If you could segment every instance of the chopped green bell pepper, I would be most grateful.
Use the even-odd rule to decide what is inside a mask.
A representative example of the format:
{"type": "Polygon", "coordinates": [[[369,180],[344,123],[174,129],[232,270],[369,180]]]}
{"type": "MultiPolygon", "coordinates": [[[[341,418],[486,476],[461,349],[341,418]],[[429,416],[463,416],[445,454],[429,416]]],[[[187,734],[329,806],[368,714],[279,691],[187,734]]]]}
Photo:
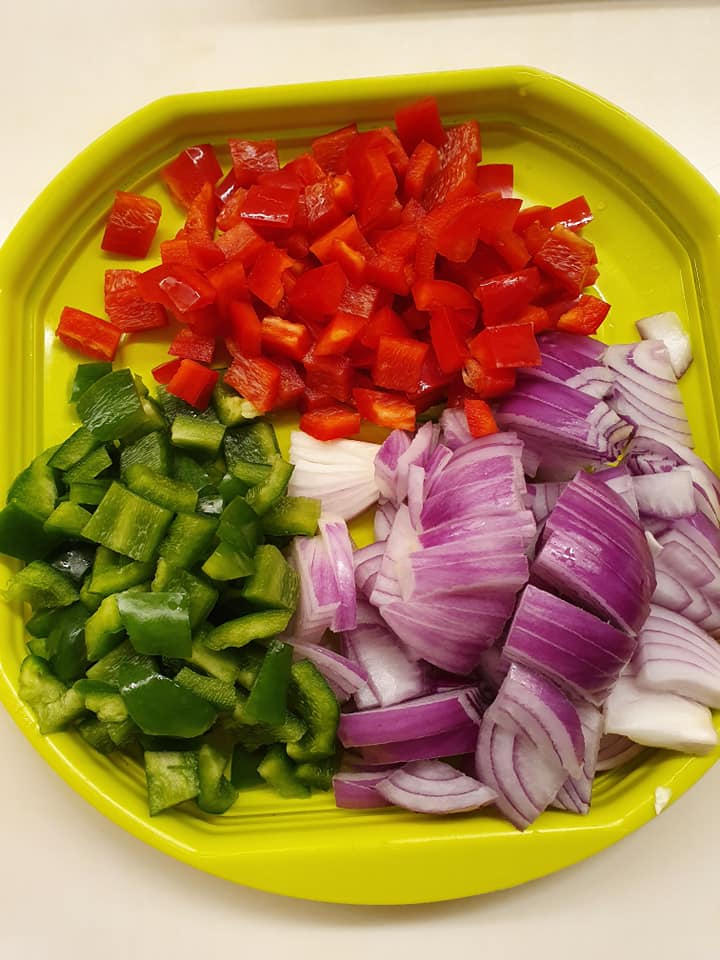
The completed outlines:
{"type": "Polygon", "coordinates": [[[48,460],[48,466],[63,471],[68,471],[101,445],[101,441],[87,430],[84,426],[80,426],[64,441],[48,460]]]}
{"type": "Polygon", "coordinates": [[[91,385],[112,371],[112,363],[108,361],[97,361],[87,363],[79,364],[76,370],[71,390],[70,401],[75,403],[91,385]]]}
{"type": "Polygon", "coordinates": [[[110,480],[102,479],[93,481],[75,482],[70,484],[68,494],[70,501],[74,503],[83,504],[87,506],[97,506],[101,501],[107,492],[110,486],[110,480]]]}
{"type": "Polygon", "coordinates": [[[111,372],[92,383],[82,394],[77,402],[77,413],[86,429],[101,441],[120,439],[133,431],[145,419],[145,412],[135,379],[128,369],[120,369],[111,372]]]}
{"type": "Polygon", "coordinates": [[[198,498],[197,491],[190,485],[167,477],[155,472],[143,464],[136,463],[130,465],[125,472],[125,482],[131,491],[148,500],[175,513],[185,513],[192,514],[195,510],[198,498]]]}
{"type": "Polygon", "coordinates": [[[38,718],[39,729],[42,734],[54,733],[64,729],[84,714],[85,709],[83,700],[76,691],[68,687],[53,674],[48,663],[39,657],[31,655],[23,660],[20,670],[18,692],[22,700],[29,705],[38,718]]]}
{"type": "Polygon", "coordinates": [[[156,673],[123,683],[120,691],[130,716],[143,732],[157,736],[181,738],[193,738],[205,733],[217,719],[217,712],[208,702],[161,674],[156,673]]]}
{"type": "Polygon", "coordinates": [[[63,474],[64,481],[68,484],[93,480],[106,470],[113,466],[113,461],[105,446],[99,446],[85,456],[63,474]]]}
{"type": "Polygon", "coordinates": [[[332,756],[336,748],[336,737],[340,714],[339,704],[332,690],[325,679],[310,660],[300,660],[292,664],[289,697],[290,707],[307,723],[308,731],[300,741],[288,745],[288,756],[297,761],[313,761],[332,756]]]}
{"type": "Polygon", "coordinates": [[[179,513],[172,522],[165,537],[159,547],[159,555],[172,565],[186,570],[197,565],[207,558],[211,551],[218,524],[216,518],[197,514],[179,513]]]}
{"type": "Polygon", "coordinates": [[[276,537],[311,536],[315,535],[322,505],[320,500],[311,498],[282,496],[278,498],[266,513],[262,516],[261,525],[264,535],[276,537]]]}
{"type": "Polygon", "coordinates": [[[269,786],[283,797],[288,798],[304,798],[310,796],[310,788],[298,779],[294,765],[281,745],[276,744],[270,747],[257,769],[259,773],[269,786]]]}
{"type": "Polygon", "coordinates": [[[146,750],[144,754],[145,770],[147,783],[149,814],[154,816],[169,808],[196,797],[200,789],[198,769],[198,753],[194,751],[150,751],[146,750]]]}
{"type": "Polygon", "coordinates": [[[120,454],[120,473],[123,478],[127,470],[131,465],[139,463],[165,476],[170,475],[172,463],[172,453],[167,432],[163,430],[156,430],[146,434],[134,442],[123,444],[120,454]]]}
{"type": "Polygon", "coordinates": [[[201,419],[183,414],[178,414],[172,422],[171,431],[171,442],[175,446],[203,457],[211,457],[216,455],[220,450],[225,431],[225,427],[221,423],[201,419]]]}
{"type": "Polygon", "coordinates": [[[291,646],[274,639],[269,646],[245,704],[245,714],[249,721],[265,724],[281,724],[287,714],[287,699],[293,651],[291,646]]]}
{"type": "Polygon", "coordinates": [[[253,559],[237,550],[228,543],[222,541],[207,559],[202,567],[203,572],[213,580],[222,581],[234,580],[248,576],[253,573],[255,568],[253,559]]]}
{"type": "Polygon", "coordinates": [[[223,753],[209,744],[203,744],[199,752],[198,768],[200,789],[196,801],[199,808],[207,813],[219,815],[225,812],[234,804],[237,799],[239,791],[225,776],[228,759],[223,753]]]}
{"type": "Polygon", "coordinates": [[[287,626],[292,615],[291,611],[277,610],[268,610],[250,614],[224,623],[214,628],[205,641],[206,645],[213,650],[220,650],[229,647],[241,647],[254,640],[271,638],[282,632],[287,626]]]}
{"type": "Polygon", "coordinates": [[[154,569],[154,563],[133,560],[129,557],[113,551],[101,545],[96,552],[89,587],[91,592],[103,597],[126,590],[143,583],[153,576],[154,569]]]}
{"type": "Polygon", "coordinates": [[[260,534],[260,519],[254,511],[240,495],[229,503],[222,514],[217,532],[219,539],[228,543],[239,551],[249,556],[253,555],[257,546],[260,534]]]}
{"type": "Polygon", "coordinates": [[[192,643],[189,615],[189,602],[186,594],[181,592],[165,592],[137,593],[125,592],[117,596],[117,605],[121,620],[133,646],[139,653],[177,658],[183,658],[191,655],[192,643]]]}
{"type": "Polygon", "coordinates": [[[217,602],[218,592],[212,585],[204,580],[170,564],[161,557],[157,564],[156,573],[151,585],[151,591],[156,592],[181,592],[187,596],[189,603],[189,613],[191,629],[196,629],[206,618],[217,602]]]}
{"type": "Polygon", "coordinates": [[[247,425],[227,429],[223,444],[224,453],[228,468],[232,472],[234,464],[239,461],[243,461],[251,463],[270,464],[274,456],[280,453],[278,442],[272,425],[265,420],[257,420],[247,425]]]}
{"type": "Polygon", "coordinates": [[[77,538],[82,537],[82,530],[91,518],[91,514],[77,503],[70,501],[61,501],[44,523],[45,531],[64,537],[77,538]]]}
{"type": "Polygon", "coordinates": [[[81,603],[74,603],[59,612],[47,639],[47,655],[53,673],[63,682],[69,683],[83,676],[88,664],[84,633],[85,624],[88,618],[88,612],[81,603]]]}
{"type": "Polygon", "coordinates": [[[31,562],[12,576],[8,582],[5,591],[6,599],[11,602],[16,601],[26,602],[34,608],[57,607],[68,606],[79,599],[79,592],[71,579],[58,571],[46,562],[37,560],[31,562]]]}
{"type": "Polygon", "coordinates": [[[171,512],[135,494],[114,481],[83,531],[83,536],[99,543],[110,549],[139,561],[150,561],[156,557],[158,549],[173,516],[171,512]]]}
{"type": "Polygon", "coordinates": [[[254,571],[244,584],[242,590],[243,598],[255,607],[266,609],[284,608],[293,611],[297,605],[298,589],[297,573],[289,566],[280,551],[274,545],[261,545],[256,549],[253,559],[254,571]]]}
{"type": "Polygon", "coordinates": [[[294,468],[292,464],[288,463],[277,453],[271,462],[271,469],[267,477],[258,484],[250,488],[245,496],[247,502],[259,516],[263,516],[285,493],[294,468]]]}
{"type": "Polygon", "coordinates": [[[233,785],[239,789],[243,789],[259,785],[264,782],[258,771],[258,766],[266,752],[261,749],[250,751],[240,744],[236,744],[233,749],[230,778],[233,785]]]}
{"type": "Polygon", "coordinates": [[[236,703],[236,697],[234,685],[213,677],[203,676],[188,667],[183,667],[174,678],[175,682],[189,690],[210,703],[219,711],[231,711],[235,709],[236,703]]]}

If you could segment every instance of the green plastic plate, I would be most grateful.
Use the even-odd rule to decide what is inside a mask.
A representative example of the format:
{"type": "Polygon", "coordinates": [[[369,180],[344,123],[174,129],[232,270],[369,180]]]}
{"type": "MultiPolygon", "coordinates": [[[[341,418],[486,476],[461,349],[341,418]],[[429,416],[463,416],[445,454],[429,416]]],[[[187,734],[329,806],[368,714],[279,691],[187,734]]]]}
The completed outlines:
{"type": "MultiPolygon", "coordinates": [[[[522,67],[365,80],[177,96],[154,102],[107,132],[60,173],[21,220],[0,254],[0,412],[4,453],[0,461],[0,490],[38,450],[62,439],[72,426],[66,401],[76,358],[54,340],[53,330],[66,303],[102,315],[104,268],[123,264],[99,251],[104,221],[116,188],[146,193],[160,199],[165,212],[147,264],[158,262],[158,241],[171,237],[182,221],[158,179],[158,170],[186,145],[215,142],[225,162],[227,136],[276,137],[286,157],[300,150],[315,135],[354,120],[365,126],[389,122],[397,105],[430,93],[437,95],[446,122],[477,118],[482,128],[485,160],[515,164],[517,192],[529,201],[556,204],[583,192],[597,217],[586,231],[599,250],[600,292],[614,305],[602,336],[615,342],[635,339],[633,323],[639,317],[665,310],[677,310],[692,337],[695,360],[682,385],[699,452],[716,470],[720,465],[715,391],[720,347],[720,198],[698,172],[660,138],[618,108],[561,79],[522,67]]],[[[281,800],[260,789],[244,794],[229,815],[213,818],[185,808],[149,819],[141,770],[125,757],[103,758],[71,734],[40,737],[33,719],[17,696],[17,674],[24,647],[21,612],[3,605],[0,611],[0,698],[34,747],[75,790],[128,831],[180,860],[235,882],[296,897],[349,903],[384,904],[445,900],[506,888],[563,868],[609,846],[653,817],[656,787],[669,787],[674,801],[712,766],[720,750],[702,759],[649,750],[634,767],[599,777],[588,817],[549,812],[522,835],[490,812],[447,818],[425,818],[398,810],[337,811],[329,795],[305,801],[281,800]]],[[[157,331],[123,348],[120,360],[143,374],[166,356],[167,332],[157,331]]]]}

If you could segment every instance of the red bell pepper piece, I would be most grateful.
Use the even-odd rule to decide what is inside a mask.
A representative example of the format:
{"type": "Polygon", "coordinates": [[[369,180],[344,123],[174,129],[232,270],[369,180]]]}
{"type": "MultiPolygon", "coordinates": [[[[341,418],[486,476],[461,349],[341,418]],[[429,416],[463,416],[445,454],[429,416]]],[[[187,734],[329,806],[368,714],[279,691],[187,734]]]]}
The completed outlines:
{"type": "Polygon", "coordinates": [[[284,231],[292,229],[295,224],[298,211],[300,192],[299,186],[262,183],[251,186],[248,190],[240,215],[241,219],[251,224],[261,235],[271,239],[284,231]]]}
{"type": "Polygon", "coordinates": [[[531,224],[536,223],[543,224],[544,216],[552,209],[546,205],[532,205],[527,207],[521,208],[517,216],[514,227],[515,231],[522,234],[531,224]]]}
{"type": "Polygon", "coordinates": [[[344,403],[350,402],[352,394],[352,379],[353,371],[350,359],[346,356],[317,356],[313,350],[303,360],[308,388],[319,393],[322,393],[344,403]]]}
{"type": "Polygon", "coordinates": [[[475,289],[474,294],[482,305],[482,319],[485,326],[494,326],[516,320],[537,294],[540,288],[540,277],[537,269],[532,268],[511,273],[506,273],[484,281],[475,289]]]}
{"type": "Polygon", "coordinates": [[[485,328],[470,341],[469,346],[471,353],[482,363],[487,363],[488,352],[496,368],[515,368],[540,366],[542,361],[532,323],[508,323],[498,326],[485,328]]]}
{"type": "Polygon", "coordinates": [[[190,251],[188,240],[182,236],[160,242],[160,255],[162,264],[182,264],[189,267],[195,267],[195,263],[190,251]]]}
{"type": "Polygon", "coordinates": [[[443,128],[436,99],[432,97],[427,97],[398,109],[395,113],[395,123],[400,141],[407,152],[412,153],[417,145],[423,140],[437,147],[442,147],[446,140],[446,134],[443,128]]]}
{"type": "Polygon", "coordinates": [[[239,260],[231,260],[221,264],[207,272],[206,277],[216,291],[215,305],[221,320],[229,322],[231,304],[235,301],[245,301],[249,300],[248,281],[243,263],[239,260]]]}
{"type": "Polygon", "coordinates": [[[424,361],[429,349],[429,344],[411,339],[385,336],[379,338],[375,363],[372,372],[373,381],[378,386],[410,393],[417,391],[424,361]]]}
{"type": "Polygon", "coordinates": [[[229,328],[228,318],[220,314],[217,301],[213,304],[195,311],[182,318],[184,323],[198,335],[212,337],[225,336],[229,328]]]}
{"type": "Polygon", "coordinates": [[[546,226],[550,227],[556,224],[560,224],[574,232],[593,220],[593,216],[586,198],[581,195],[570,200],[548,211],[542,216],[541,220],[546,226]]]}
{"type": "Polygon", "coordinates": [[[113,361],[123,332],[111,323],[93,315],[72,307],[67,306],[62,309],[60,320],[55,332],[57,337],[67,346],[89,357],[102,360],[113,361]]]}
{"type": "Polygon", "coordinates": [[[395,131],[390,127],[385,126],[378,128],[377,132],[382,136],[383,140],[379,142],[384,150],[399,181],[404,179],[409,163],[409,157],[395,131]]]}
{"type": "Polygon", "coordinates": [[[301,411],[305,412],[322,409],[327,407],[332,406],[336,403],[335,399],[328,394],[311,388],[306,385],[302,395],[299,400],[298,404],[301,411]]]}
{"type": "Polygon", "coordinates": [[[382,145],[373,145],[372,139],[367,140],[363,138],[372,138],[376,132],[358,135],[352,145],[354,152],[348,151],[348,169],[353,176],[358,206],[358,222],[362,228],[371,227],[385,221],[388,211],[396,200],[397,179],[387,154],[382,145]]]}
{"type": "Polygon", "coordinates": [[[353,343],[358,335],[368,323],[368,319],[338,311],[323,332],[314,347],[314,356],[338,355],[346,353],[353,343]]]}
{"type": "Polygon", "coordinates": [[[243,397],[248,400],[262,413],[268,412],[274,407],[278,397],[280,378],[280,370],[277,364],[263,357],[249,358],[238,355],[233,360],[224,377],[224,382],[233,388],[243,397]]]}
{"type": "Polygon", "coordinates": [[[300,429],[311,436],[323,441],[350,437],[360,432],[361,418],[358,412],[344,405],[335,404],[330,406],[303,413],[299,422],[300,429]]]}
{"type": "Polygon", "coordinates": [[[458,262],[463,262],[469,259],[476,247],[478,239],[490,244],[500,235],[511,230],[521,204],[519,199],[485,196],[481,195],[447,202],[447,206],[454,212],[441,223],[435,237],[437,252],[448,259],[458,262]]]}
{"type": "Polygon", "coordinates": [[[412,292],[415,305],[419,310],[430,311],[444,307],[459,310],[468,310],[473,311],[477,314],[478,306],[477,302],[467,290],[455,283],[439,280],[418,280],[413,284],[412,292]]]}
{"type": "Polygon", "coordinates": [[[335,313],[343,295],[347,281],[342,269],[338,263],[330,263],[307,271],[300,276],[288,297],[290,306],[300,319],[319,321],[335,313]]]}
{"type": "Polygon", "coordinates": [[[368,318],[383,305],[387,302],[388,296],[375,285],[367,283],[357,287],[349,283],[346,286],[337,309],[347,313],[368,318]]]}
{"type": "Polygon", "coordinates": [[[446,308],[442,308],[431,313],[430,324],[430,332],[431,342],[441,371],[445,373],[451,373],[461,370],[469,354],[465,340],[464,331],[456,316],[456,312],[446,308]]]}
{"type": "Polygon", "coordinates": [[[223,263],[226,259],[224,254],[217,244],[211,239],[197,235],[190,235],[187,241],[189,255],[194,267],[202,272],[205,272],[223,263]]]}
{"type": "Polygon", "coordinates": [[[186,238],[199,238],[207,240],[211,240],[214,234],[216,218],[216,206],[213,185],[209,183],[204,183],[193,200],[188,210],[184,227],[184,234],[186,238]]]}
{"type": "Polygon", "coordinates": [[[333,181],[328,178],[315,182],[305,187],[303,195],[307,228],[311,236],[317,236],[328,231],[339,224],[347,215],[352,206],[352,194],[348,197],[342,189],[336,189],[333,181]]]}
{"type": "Polygon", "coordinates": [[[477,173],[477,166],[481,158],[481,142],[479,126],[476,121],[469,121],[446,130],[447,139],[440,152],[440,169],[429,185],[422,198],[424,206],[429,209],[445,199],[450,192],[467,182],[474,183],[477,173]]]}
{"type": "Polygon", "coordinates": [[[242,222],[241,213],[243,207],[247,196],[247,189],[236,187],[232,194],[223,205],[217,215],[216,220],[216,224],[219,230],[226,231],[242,222]]]}
{"type": "Polygon", "coordinates": [[[353,286],[359,286],[363,284],[366,278],[367,262],[366,256],[358,250],[354,249],[342,240],[336,239],[332,242],[331,259],[339,264],[348,280],[353,286]]]}
{"type": "Polygon", "coordinates": [[[149,302],[160,303],[177,313],[184,314],[206,306],[214,302],[217,292],[214,286],[196,269],[179,264],[161,264],[140,274],[136,280],[139,294],[149,302]]]}
{"type": "Polygon", "coordinates": [[[224,254],[227,260],[238,260],[246,267],[250,267],[262,249],[266,246],[267,242],[260,236],[250,224],[242,220],[231,227],[216,240],[217,244],[224,254]]]}
{"type": "Polygon", "coordinates": [[[362,418],[383,427],[390,429],[414,430],[416,421],[416,411],[413,405],[404,397],[400,394],[361,388],[355,388],[352,392],[353,399],[362,418]]]}
{"type": "Polygon", "coordinates": [[[408,270],[404,258],[396,254],[386,254],[376,251],[369,255],[366,261],[366,277],[368,282],[374,284],[382,289],[401,296],[407,295],[409,291],[408,270]]]}
{"type": "Polygon", "coordinates": [[[551,230],[549,235],[541,247],[533,256],[533,261],[546,275],[562,284],[567,291],[574,295],[579,295],[587,284],[589,270],[597,261],[594,247],[591,243],[561,225],[556,225],[551,230]]]}
{"type": "Polygon", "coordinates": [[[223,174],[213,148],[210,144],[201,144],[184,149],[173,161],[160,171],[160,175],[175,200],[182,206],[189,208],[197,193],[205,183],[216,184],[223,174]]]}
{"type": "Polygon", "coordinates": [[[414,199],[419,201],[430,183],[440,170],[440,155],[436,146],[422,139],[414,148],[410,157],[407,171],[405,175],[403,190],[406,199],[414,199]]]}
{"type": "Polygon", "coordinates": [[[273,409],[279,410],[297,407],[305,392],[306,384],[292,361],[276,356],[273,361],[279,370],[278,392],[273,409]]]}
{"type": "Polygon", "coordinates": [[[106,225],[100,248],[105,251],[117,254],[125,254],[143,259],[148,253],[157,229],[161,214],[161,206],[155,199],[127,192],[117,191],[106,225]]]}
{"type": "Polygon", "coordinates": [[[191,359],[182,359],[177,370],[165,387],[168,392],[178,397],[197,409],[203,410],[207,408],[216,382],[218,378],[218,372],[191,359]]]}
{"type": "Polygon", "coordinates": [[[255,296],[273,310],[277,308],[285,293],[283,282],[283,275],[295,262],[282,250],[273,244],[268,243],[260,252],[256,258],[248,277],[248,287],[255,296]]]}
{"type": "Polygon", "coordinates": [[[179,358],[164,362],[152,368],[151,373],[155,381],[163,385],[167,385],[171,380],[180,367],[182,360],[179,358]]]}
{"type": "Polygon", "coordinates": [[[592,295],[581,295],[578,303],[565,313],[561,314],[557,322],[557,328],[566,332],[587,335],[594,334],[601,325],[610,309],[609,304],[592,295]]]}
{"type": "Polygon", "coordinates": [[[455,373],[451,374],[444,373],[439,366],[434,349],[429,349],[424,361],[417,390],[407,394],[407,398],[418,412],[423,411],[445,399],[452,384],[458,379],[455,373]]]}
{"type": "Polygon", "coordinates": [[[139,294],[137,288],[138,271],[128,269],[109,269],[105,271],[104,286],[104,296],[105,310],[111,323],[124,332],[129,332],[159,328],[167,325],[168,319],[164,308],[159,304],[146,302],[139,294]]]}
{"type": "Polygon", "coordinates": [[[418,239],[419,230],[416,224],[403,223],[393,228],[377,232],[373,238],[377,252],[392,257],[398,257],[406,263],[413,262],[418,239]]]}
{"type": "Polygon", "coordinates": [[[376,352],[379,343],[380,337],[385,336],[405,338],[409,338],[409,330],[398,315],[387,305],[371,315],[359,336],[359,344],[376,352]]]}
{"type": "Polygon", "coordinates": [[[540,250],[550,237],[550,230],[537,219],[523,229],[521,236],[528,251],[533,256],[540,250]]]}
{"type": "Polygon", "coordinates": [[[216,205],[220,211],[226,205],[235,193],[241,189],[236,179],[233,168],[231,168],[228,172],[214,187],[214,194],[216,205]]]}
{"type": "Polygon", "coordinates": [[[464,402],[464,408],[470,433],[474,437],[482,437],[498,432],[498,428],[491,409],[485,400],[477,398],[466,398],[464,402]]]}
{"type": "Polygon", "coordinates": [[[484,399],[492,399],[505,395],[513,389],[516,382],[516,370],[512,368],[497,369],[487,366],[487,357],[483,363],[472,357],[466,361],[463,371],[463,383],[477,396],[484,399]]]}
{"type": "Polygon", "coordinates": [[[514,172],[512,164],[483,164],[477,167],[476,184],[482,193],[496,193],[507,198],[512,197],[514,181],[514,172]]]}
{"type": "Polygon", "coordinates": [[[215,349],[215,337],[211,335],[203,335],[188,327],[183,327],[178,332],[168,348],[168,354],[182,358],[195,360],[200,363],[208,364],[212,363],[215,349]]]}
{"type": "Polygon", "coordinates": [[[345,159],[347,148],[357,135],[357,125],[354,123],[347,126],[320,136],[312,141],[311,149],[314,158],[326,173],[344,173],[347,169],[346,159],[345,159]]]}
{"type": "Polygon", "coordinates": [[[517,323],[531,323],[535,334],[555,328],[557,324],[551,317],[548,311],[543,307],[535,305],[528,305],[517,318],[517,323]]]}
{"type": "Polygon", "coordinates": [[[229,144],[233,170],[237,184],[241,187],[248,187],[256,183],[262,174],[274,172],[280,169],[276,142],[272,140],[259,141],[249,140],[230,139],[229,144]]]}
{"type": "Polygon", "coordinates": [[[283,169],[297,177],[300,182],[306,186],[325,179],[326,173],[311,153],[307,152],[286,163],[283,169]]]}
{"type": "Polygon", "coordinates": [[[333,254],[334,242],[338,240],[343,242],[353,249],[365,253],[370,249],[358,226],[357,221],[354,215],[350,215],[338,225],[321,236],[311,245],[310,250],[322,264],[336,259],[333,254]]]}
{"type": "Polygon", "coordinates": [[[449,261],[442,262],[437,271],[437,279],[449,280],[469,290],[473,290],[483,281],[503,273],[507,272],[507,264],[494,248],[480,241],[470,259],[464,263],[453,263],[449,261]]]}
{"type": "Polygon", "coordinates": [[[300,361],[307,353],[311,345],[312,339],[308,329],[303,323],[297,323],[275,316],[265,316],[261,322],[261,340],[264,351],[271,354],[276,354],[300,361]]]}
{"type": "Polygon", "coordinates": [[[256,357],[261,355],[261,339],[262,333],[261,322],[251,304],[247,302],[235,301],[230,304],[230,335],[236,350],[229,351],[234,355],[238,353],[246,357],[256,357]]]}
{"type": "Polygon", "coordinates": [[[531,255],[522,237],[513,230],[502,230],[492,239],[492,246],[500,255],[505,264],[513,270],[519,270],[527,266],[531,259],[531,255]]]}
{"type": "MultiPolygon", "coordinates": [[[[403,323],[410,331],[415,332],[429,329],[430,320],[430,316],[429,312],[418,310],[415,306],[411,305],[401,312],[400,317],[403,323]]],[[[477,318],[477,314],[474,310],[473,315],[474,318],[472,326],[477,318]]]]}

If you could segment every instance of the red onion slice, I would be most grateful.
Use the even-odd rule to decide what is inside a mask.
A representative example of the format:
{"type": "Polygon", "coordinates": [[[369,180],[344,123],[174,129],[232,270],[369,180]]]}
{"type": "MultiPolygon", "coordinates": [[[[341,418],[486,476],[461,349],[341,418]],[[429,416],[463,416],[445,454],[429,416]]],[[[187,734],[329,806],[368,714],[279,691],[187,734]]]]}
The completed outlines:
{"type": "Polygon", "coordinates": [[[646,317],[636,321],[636,326],[642,338],[646,340],[662,340],[665,344],[672,367],[676,377],[680,379],[686,371],[692,361],[692,352],[690,339],[677,314],[670,311],[646,317]]]}
{"type": "Polygon", "coordinates": [[[320,537],[309,538],[295,537],[290,548],[289,561],[298,573],[300,586],[298,604],[290,629],[291,635],[299,640],[312,641],[320,640],[333,621],[339,604],[339,597],[336,580],[324,546],[320,537]]]}
{"type": "Polygon", "coordinates": [[[600,710],[588,703],[577,701],[575,705],[581,722],[584,740],[584,756],[582,770],[577,777],[568,779],[559,792],[552,805],[558,808],[582,815],[589,813],[591,799],[592,787],[598,761],[600,742],[603,733],[604,719],[600,710]]]}
{"type": "Polygon", "coordinates": [[[339,518],[321,517],[319,524],[320,535],[331,563],[337,587],[339,602],[330,627],[335,631],[351,630],[356,624],[356,593],[353,562],[353,548],[346,522],[339,518]]]}
{"type": "Polygon", "coordinates": [[[439,422],[442,429],[442,443],[453,451],[469,442],[473,439],[468,427],[467,420],[464,411],[460,408],[445,408],[441,414],[439,422]]]}
{"type": "Polygon", "coordinates": [[[603,734],[601,738],[596,769],[596,773],[615,769],[629,762],[646,751],[645,747],[632,741],[626,737],[614,734],[603,734]]]}
{"type": "Polygon", "coordinates": [[[378,793],[391,803],[414,812],[430,814],[450,814],[474,810],[493,802],[497,795],[492,789],[447,764],[437,760],[422,760],[409,763],[380,781],[376,787],[378,793]]]}
{"type": "Polygon", "coordinates": [[[298,430],[291,433],[289,460],[295,467],[288,486],[288,493],[292,496],[312,497],[321,500],[324,512],[336,515],[346,520],[353,518],[377,501],[379,492],[375,479],[374,461],[378,451],[378,445],[361,441],[338,440],[320,441],[298,430]]]}
{"type": "Polygon", "coordinates": [[[340,703],[344,703],[367,683],[368,676],[365,670],[358,664],[336,652],[318,644],[298,641],[290,639],[295,655],[295,659],[307,659],[313,662],[320,672],[324,676],[340,703]]]}
{"type": "Polygon", "coordinates": [[[336,773],[333,779],[333,787],[336,806],[340,808],[354,809],[375,808],[391,805],[377,790],[377,786],[387,775],[387,771],[379,771],[374,773],[349,771],[336,773]]]}
{"type": "Polygon", "coordinates": [[[477,725],[466,718],[462,725],[445,732],[422,738],[364,747],[361,752],[363,760],[368,766],[402,763],[418,760],[434,759],[459,756],[472,753],[475,748],[478,732],[477,725]]]}

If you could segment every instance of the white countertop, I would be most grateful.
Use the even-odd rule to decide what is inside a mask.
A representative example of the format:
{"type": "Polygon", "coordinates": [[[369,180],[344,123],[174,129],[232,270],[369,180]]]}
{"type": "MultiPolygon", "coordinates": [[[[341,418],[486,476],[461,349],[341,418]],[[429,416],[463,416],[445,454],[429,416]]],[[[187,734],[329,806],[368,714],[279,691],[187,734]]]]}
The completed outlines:
{"type": "MultiPolygon", "coordinates": [[[[560,74],[620,104],[673,143],[720,188],[720,126],[718,119],[720,8],[716,3],[685,2],[507,3],[478,0],[163,0],[4,1],[0,7],[0,101],[3,134],[0,155],[0,239],[4,238],[34,196],[87,143],[133,110],[164,94],[307,80],[523,63],[560,74]]],[[[720,930],[717,890],[720,874],[720,765],[661,817],[615,847],[565,872],[512,891],[445,904],[399,908],[342,907],[289,900],[235,886],[193,870],[139,843],[87,805],[34,753],[5,712],[0,709],[0,750],[3,788],[0,792],[0,956],[5,960],[68,960],[138,958],[291,957],[295,958],[436,957],[439,950],[466,949],[484,957],[556,959],[562,952],[587,960],[607,957],[695,958],[717,956],[720,930]]]]}

